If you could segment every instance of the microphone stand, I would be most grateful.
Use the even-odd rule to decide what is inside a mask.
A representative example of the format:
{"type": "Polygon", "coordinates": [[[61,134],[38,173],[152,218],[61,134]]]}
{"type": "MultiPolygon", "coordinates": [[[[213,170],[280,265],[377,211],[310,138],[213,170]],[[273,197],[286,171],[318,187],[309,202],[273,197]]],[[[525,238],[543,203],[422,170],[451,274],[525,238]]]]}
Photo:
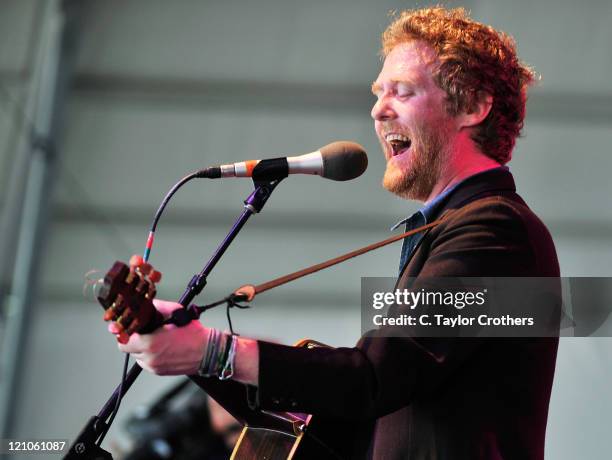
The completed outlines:
{"type": "MultiPolygon", "coordinates": [[[[192,317],[188,313],[187,308],[192,301],[203,289],[207,283],[207,278],[223,255],[252,214],[260,212],[275,188],[283,178],[279,178],[271,180],[261,180],[253,179],[255,189],[244,202],[244,209],[224,239],[199,274],[194,275],[180,298],[179,303],[184,307],[185,315],[180,315],[183,320],[176,323],[179,327],[188,324],[192,317]]],[[[118,400],[125,395],[142,371],[142,367],[135,363],[130,369],[123,384],[118,386],[98,414],[90,418],[71,446],[63,460],[112,460],[112,455],[95,443],[109,428],[107,421],[112,414],[118,400]]]]}

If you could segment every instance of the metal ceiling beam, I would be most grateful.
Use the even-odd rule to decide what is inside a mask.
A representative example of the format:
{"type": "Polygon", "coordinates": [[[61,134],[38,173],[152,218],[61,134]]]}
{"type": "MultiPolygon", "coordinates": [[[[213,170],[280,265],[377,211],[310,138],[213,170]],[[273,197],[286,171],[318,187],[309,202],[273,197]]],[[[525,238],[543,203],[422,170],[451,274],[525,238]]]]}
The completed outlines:
{"type": "MultiPolygon", "coordinates": [[[[191,106],[205,110],[219,108],[241,110],[273,109],[297,112],[318,111],[359,115],[368,115],[375,98],[370,94],[368,83],[360,84],[291,82],[285,81],[259,81],[156,78],[133,76],[107,75],[81,73],[76,76],[73,88],[75,96],[86,98],[102,98],[117,103],[135,102],[169,106],[176,105],[191,106]]],[[[608,125],[612,119],[612,93],[542,90],[535,87],[530,93],[528,104],[528,120],[604,125],[608,125]]]]}
{"type": "Polygon", "coordinates": [[[7,298],[6,333],[2,338],[0,368],[0,439],[10,438],[15,430],[16,409],[19,398],[20,381],[23,377],[22,360],[27,344],[26,337],[39,283],[42,250],[47,227],[50,191],[53,180],[59,134],[61,129],[63,103],[75,60],[75,37],[78,8],[78,0],[56,0],[48,2],[46,15],[39,67],[36,72],[36,81],[31,121],[27,119],[30,136],[27,147],[23,153],[26,159],[25,184],[21,200],[22,210],[18,225],[17,241],[12,243],[16,248],[15,264],[12,275],[9,294],[7,298]]]}

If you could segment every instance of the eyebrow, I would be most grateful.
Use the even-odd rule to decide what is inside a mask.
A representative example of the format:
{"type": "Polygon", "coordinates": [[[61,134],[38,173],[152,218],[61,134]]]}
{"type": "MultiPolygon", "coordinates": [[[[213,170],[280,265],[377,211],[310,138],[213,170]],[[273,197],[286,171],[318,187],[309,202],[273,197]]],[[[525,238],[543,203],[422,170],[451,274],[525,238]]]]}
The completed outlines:
{"type": "MultiPolygon", "coordinates": [[[[414,77],[413,78],[391,79],[390,82],[395,85],[403,83],[415,86],[418,84],[418,78],[414,77]]],[[[374,81],[371,86],[371,90],[373,94],[376,94],[377,92],[382,90],[382,86],[379,82],[374,81]]]]}

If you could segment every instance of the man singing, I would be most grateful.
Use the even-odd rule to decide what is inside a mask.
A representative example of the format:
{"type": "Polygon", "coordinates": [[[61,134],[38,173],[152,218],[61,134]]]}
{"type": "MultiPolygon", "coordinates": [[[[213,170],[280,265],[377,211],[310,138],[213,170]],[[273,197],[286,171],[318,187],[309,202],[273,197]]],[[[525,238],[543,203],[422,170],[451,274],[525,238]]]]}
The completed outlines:
{"type": "MultiPolygon", "coordinates": [[[[224,385],[248,384],[255,388],[257,404],[264,410],[300,412],[358,422],[360,440],[347,457],[375,459],[483,459],[543,459],[545,431],[557,349],[557,338],[501,339],[363,337],[354,348],[303,349],[226,335],[195,321],[183,328],[166,326],[149,335],[134,334],[120,349],[133,354],[140,366],[157,374],[199,374],[211,377],[232,376],[224,385]]],[[[371,113],[387,165],[382,185],[399,197],[424,202],[422,209],[403,222],[411,229],[443,217],[443,222],[426,233],[403,241],[398,287],[406,286],[410,277],[559,277],[559,269],[555,249],[548,231],[516,193],[513,178],[505,164],[511,159],[512,151],[523,124],[527,88],[534,79],[533,73],[518,60],[513,39],[469,18],[464,10],[437,7],[402,12],[382,35],[383,68],[371,87],[377,99],[371,113]]],[[[166,315],[179,305],[158,300],[156,307],[166,315]]]]}

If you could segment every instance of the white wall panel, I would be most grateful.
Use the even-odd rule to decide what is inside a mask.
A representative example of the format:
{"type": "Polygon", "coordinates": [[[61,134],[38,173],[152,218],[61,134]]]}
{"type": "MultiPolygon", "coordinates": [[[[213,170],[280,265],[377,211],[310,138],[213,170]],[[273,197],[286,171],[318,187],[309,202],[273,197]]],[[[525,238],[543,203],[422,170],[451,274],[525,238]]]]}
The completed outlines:
{"type": "Polygon", "coordinates": [[[26,60],[27,52],[32,31],[31,27],[34,23],[35,14],[37,3],[42,3],[41,1],[31,0],[2,0],[0,3],[0,75],[13,75],[22,70],[26,64],[26,60]]]}
{"type": "MultiPolygon", "coordinates": [[[[342,184],[311,177],[291,177],[279,186],[261,215],[253,217],[212,276],[202,301],[215,300],[245,282],[259,283],[388,236],[389,225],[418,206],[390,196],[379,186],[384,164],[369,116],[368,88],[379,69],[379,36],[388,21],[388,9],[414,6],[398,1],[283,2],[111,0],[87,2],[75,91],[70,96],[48,247],[44,253],[41,300],[31,324],[18,423],[20,435],[71,438],[116,384],[122,363],[101,321],[101,308],[79,298],[84,273],[92,268],[106,269],[111,262],[141,251],[153,212],[168,188],[188,171],[218,163],[307,152],[335,139],[352,139],[365,145],[371,164],[362,178],[342,184]],[[302,106],[292,103],[291,92],[315,89],[319,100],[302,106]],[[357,102],[348,99],[362,88],[365,96],[357,102]]],[[[604,0],[577,5],[571,2],[486,1],[464,3],[476,18],[501,28],[516,37],[521,57],[544,76],[529,107],[524,138],[519,140],[511,165],[520,193],[549,226],[556,243],[564,276],[607,276],[610,271],[612,212],[606,201],[611,194],[612,130],[606,101],[612,96],[611,34],[612,4],[604,0]]],[[[359,277],[394,275],[400,243],[257,298],[253,309],[233,314],[238,331],[290,343],[305,335],[336,345],[353,344],[359,334],[359,277]]],[[[607,383],[610,379],[609,340],[574,340],[561,343],[550,415],[547,444],[547,459],[604,458],[611,448],[605,441],[612,411],[607,383]]],[[[165,273],[159,295],[175,299],[226,232],[252,185],[246,180],[191,183],[176,196],[160,225],[152,261],[165,273]]],[[[0,71],[12,78],[23,65],[37,1],[3,1],[0,10],[0,71]]],[[[171,381],[146,375],[130,394],[108,441],[120,437],[120,422],[135,404],[148,401],[171,381]]],[[[13,126],[4,104],[0,119],[0,147],[12,133],[13,126]]],[[[222,309],[206,315],[208,325],[226,326],[222,309]]],[[[309,102],[309,93],[295,100],[309,102]]]]}
{"type": "Polygon", "coordinates": [[[571,0],[549,1],[537,1],[521,0],[509,2],[481,0],[474,7],[473,11],[476,18],[508,33],[516,39],[521,57],[524,61],[533,66],[542,77],[541,87],[546,90],[563,91],[573,91],[590,94],[601,92],[611,95],[612,87],[609,76],[612,71],[612,56],[608,50],[612,41],[612,31],[609,26],[612,19],[612,3],[606,0],[590,0],[586,2],[578,2],[571,0]]]}
{"type": "MultiPolygon", "coordinates": [[[[314,226],[302,229],[275,229],[258,223],[267,216],[262,214],[251,219],[213,272],[203,298],[210,301],[223,297],[244,284],[258,284],[391,236],[383,224],[380,231],[340,229],[319,230],[314,226]]],[[[80,295],[84,274],[92,269],[107,270],[116,259],[125,260],[132,254],[118,254],[104,227],[98,229],[90,225],[71,225],[57,224],[53,230],[49,248],[45,257],[45,296],[59,295],[72,300],[80,295]]],[[[262,296],[260,301],[264,304],[278,297],[285,299],[297,296],[302,304],[326,302],[332,305],[338,302],[344,305],[359,304],[360,277],[365,276],[394,276],[397,272],[398,255],[401,243],[397,242],[388,247],[310,276],[262,296]]],[[[200,271],[231,225],[231,219],[225,225],[178,227],[161,225],[152,255],[151,262],[165,274],[160,287],[160,295],[169,298],[177,298],[193,274],[200,271]]],[[[137,253],[142,251],[147,234],[145,229],[119,225],[118,230],[129,246],[137,253]]]]}
{"type": "Polygon", "coordinates": [[[610,421],[612,412],[612,400],[609,393],[609,383],[612,379],[612,356],[609,351],[612,344],[612,338],[564,338],[560,342],[554,383],[549,412],[546,443],[546,459],[552,460],[563,459],[587,459],[592,460],[608,458],[612,449],[612,439],[609,434],[610,421]]]}
{"type": "Polygon", "coordinates": [[[173,1],[129,1],[94,2],[87,23],[89,32],[84,40],[80,70],[90,73],[176,77],[221,78],[282,81],[333,81],[345,83],[368,80],[368,76],[354,70],[363,70],[363,60],[371,61],[366,68],[376,70],[376,61],[372,59],[378,49],[378,37],[387,21],[387,11],[398,6],[398,1],[370,2],[365,0],[334,2],[317,1],[305,3],[270,0],[255,2],[232,1],[226,2],[173,1]]]}
{"type": "MultiPolygon", "coordinates": [[[[269,205],[276,210],[299,209],[333,212],[341,208],[344,212],[361,211],[365,203],[377,212],[388,211],[390,215],[403,214],[408,206],[401,200],[392,198],[379,186],[384,168],[384,160],[374,133],[373,124],[367,112],[360,116],[319,113],[276,113],[265,110],[193,110],[187,107],[162,106],[141,104],[108,103],[98,98],[82,97],[71,105],[69,121],[71,128],[68,132],[62,161],[68,171],[86,185],[92,196],[92,204],[98,206],[116,205],[129,207],[146,206],[153,209],[173,183],[187,173],[202,167],[254,158],[265,158],[310,152],[334,140],[351,139],[363,144],[369,152],[370,166],[365,175],[355,181],[340,183],[313,177],[291,177],[280,185],[269,205]]],[[[236,207],[251,189],[249,180],[226,180],[207,183],[192,184],[178,194],[171,206],[186,206],[198,209],[236,207]]],[[[66,205],[82,202],[81,197],[59,193],[59,202],[66,205]]]]}
{"type": "Polygon", "coordinates": [[[527,201],[544,220],[577,222],[612,222],[612,207],[604,205],[607,196],[612,196],[612,183],[609,178],[612,167],[612,156],[609,149],[612,144],[612,126],[566,125],[527,121],[524,138],[519,140],[510,166],[516,177],[517,185],[527,201]]]}

